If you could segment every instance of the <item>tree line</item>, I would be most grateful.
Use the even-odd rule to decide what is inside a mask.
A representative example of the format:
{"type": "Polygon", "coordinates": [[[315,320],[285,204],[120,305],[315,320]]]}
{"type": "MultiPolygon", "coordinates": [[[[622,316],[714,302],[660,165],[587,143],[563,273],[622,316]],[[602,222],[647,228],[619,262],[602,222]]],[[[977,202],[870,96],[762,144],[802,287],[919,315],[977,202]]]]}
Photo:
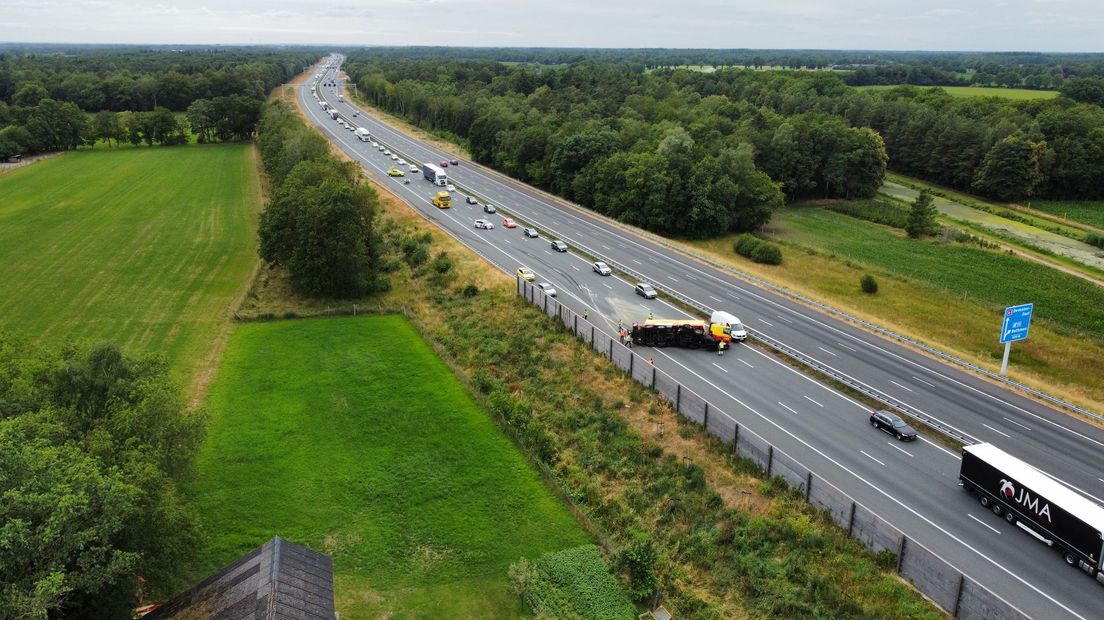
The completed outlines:
{"type": "MultiPolygon", "coordinates": [[[[482,61],[431,62],[394,59],[367,52],[350,55],[347,67],[369,102],[468,144],[477,160],[595,208],[635,222],[655,221],[655,230],[698,236],[718,229],[718,218],[697,216],[716,212],[716,200],[702,202],[702,196],[718,194],[700,184],[722,178],[732,179],[737,191],[719,191],[730,199],[723,210],[731,214],[744,208],[748,201],[760,206],[778,204],[746,166],[733,165],[750,157],[755,169],[777,183],[787,198],[869,196],[878,188],[884,163],[898,171],[1000,200],[1021,200],[1035,196],[1058,199],[1096,199],[1104,195],[1104,109],[1066,96],[1044,101],[953,97],[942,90],[905,86],[878,92],[852,89],[835,73],[728,70],[706,73],[681,69],[636,73],[622,65],[587,61],[552,70],[482,61]],[[632,177],[607,180],[621,171],[632,177]]],[[[1070,82],[1087,86],[1080,100],[1104,94],[1104,88],[1094,90],[1095,77],[1070,82]]],[[[732,218],[731,230],[753,229],[756,218],[732,218]]]]}
{"type": "Polygon", "coordinates": [[[710,97],[681,86],[675,77],[661,72],[635,73],[616,65],[588,62],[548,72],[491,62],[447,62],[388,60],[352,55],[345,67],[369,102],[468,143],[474,159],[626,222],[667,234],[697,237],[757,229],[769,220],[772,210],[789,197],[859,197],[873,195],[881,183],[887,161],[881,138],[869,129],[854,128],[828,114],[814,113],[789,117],[723,97],[710,97]]]}
{"type": "Polygon", "coordinates": [[[308,50],[292,52],[267,49],[204,50],[173,51],[168,49],[92,48],[73,54],[34,54],[17,50],[0,53],[0,158],[51,150],[69,150],[96,143],[171,144],[186,142],[189,129],[201,142],[248,139],[255,129],[266,93],[310,65],[318,55],[308,50]],[[179,119],[173,112],[187,113],[179,119]]]}
{"type": "Polygon", "coordinates": [[[387,280],[381,268],[380,252],[381,240],[377,228],[378,196],[373,188],[361,180],[358,167],[353,163],[340,161],[331,155],[328,141],[318,132],[308,127],[288,104],[278,101],[266,106],[258,131],[257,143],[266,172],[273,188],[273,196],[261,215],[259,252],[264,261],[287,269],[295,292],[312,297],[347,298],[360,296],[387,289],[387,280]]]}
{"type": "Polygon", "coordinates": [[[181,570],[198,544],[200,535],[195,517],[180,494],[179,484],[191,475],[193,462],[203,436],[204,416],[198,412],[186,414],[180,390],[170,378],[163,359],[151,357],[131,358],[111,344],[44,350],[0,332],[0,498],[0,618],[57,618],[110,619],[131,617],[137,602],[144,596],[156,600],[169,595],[181,585],[181,570]]]}

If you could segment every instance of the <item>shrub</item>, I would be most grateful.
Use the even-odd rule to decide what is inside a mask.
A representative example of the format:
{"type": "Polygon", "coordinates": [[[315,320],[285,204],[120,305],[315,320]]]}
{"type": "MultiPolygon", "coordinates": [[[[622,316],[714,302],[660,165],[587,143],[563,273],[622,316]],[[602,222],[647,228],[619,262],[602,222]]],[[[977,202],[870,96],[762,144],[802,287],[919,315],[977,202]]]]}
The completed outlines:
{"type": "Polygon", "coordinates": [[[472,297],[476,296],[479,292],[479,288],[474,284],[467,284],[462,290],[462,295],[465,297],[472,297]]]}
{"type": "Polygon", "coordinates": [[[1089,233],[1084,237],[1084,242],[1091,245],[1101,248],[1104,248],[1104,235],[1099,234],[1095,233],[1089,233]]]}
{"type": "Polygon", "coordinates": [[[449,257],[446,252],[442,251],[436,255],[431,266],[434,271],[439,274],[444,274],[449,272],[453,266],[453,262],[449,257]]]}
{"type": "Polygon", "coordinates": [[[909,214],[907,210],[890,203],[878,200],[851,200],[826,205],[826,209],[856,218],[901,229],[906,227],[909,214]]]}
{"type": "Polygon", "coordinates": [[[860,284],[862,292],[872,295],[878,293],[878,284],[874,277],[870,274],[865,274],[861,279],[860,284]]]}
{"type": "Polygon", "coordinates": [[[740,255],[751,259],[753,251],[761,244],[761,240],[750,234],[744,234],[737,238],[734,244],[734,251],[740,255]]]}
{"type": "Polygon", "coordinates": [[[778,265],[782,263],[782,253],[780,248],[776,245],[764,242],[762,242],[753,252],[751,257],[754,262],[759,263],[773,265],[778,265]]]}

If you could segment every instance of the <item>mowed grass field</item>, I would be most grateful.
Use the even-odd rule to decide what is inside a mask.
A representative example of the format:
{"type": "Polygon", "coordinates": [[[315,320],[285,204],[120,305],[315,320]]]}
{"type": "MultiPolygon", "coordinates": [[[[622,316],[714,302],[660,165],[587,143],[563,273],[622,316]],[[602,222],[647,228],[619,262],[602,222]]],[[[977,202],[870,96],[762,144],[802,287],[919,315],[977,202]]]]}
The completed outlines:
{"type": "Polygon", "coordinates": [[[511,618],[523,612],[507,591],[507,567],[520,557],[535,558],[544,553],[591,542],[587,533],[405,318],[388,316],[285,321],[244,325],[233,333],[206,405],[212,416],[198,463],[198,475],[188,492],[210,538],[193,573],[198,580],[277,534],[333,556],[338,611],[346,618],[511,618]]]}
{"type": "MultiPolygon", "coordinates": [[[[961,97],[1000,97],[1018,100],[1047,99],[1057,97],[1059,93],[1055,91],[1009,88],[982,87],[972,86],[946,86],[940,87],[952,96],[961,97]]],[[[870,90],[888,90],[899,85],[868,85],[854,87],[859,89],[870,90]]]]}
{"type": "Polygon", "coordinates": [[[115,341],[131,353],[158,352],[166,355],[178,380],[188,385],[210,361],[214,344],[229,328],[229,306],[236,295],[245,289],[256,262],[256,216],[262,199],[250,145],[211,145],[201,146],[82,151],[67,153],[0,175],[0,260],[4,273],[0,281],[0,327],[50,345],[67,340],[115,341]]]}
{"type": "Polygon", "coordinates": [[[1071,220],[1077,221],[1094,227],[1104,229],[1104,201],[1056,201],[1034,200],[1030,202],[1030,208],[1071,220]]]}
{"type": "Polygon", "coordinates": [[[996,308],[1031,302],[1035,303],[1034,320],[1100,337],[1104,332],[1104,289],[1079,278],[1042,265],[997,252],[960,244],[943,244],[933,240],[913,241],[884,227],[811,206],[797,205],[778,211],[769,226],[781,239],[830,252],[840,257],[936,286],[955,296],[965,296],[996,308]]]}

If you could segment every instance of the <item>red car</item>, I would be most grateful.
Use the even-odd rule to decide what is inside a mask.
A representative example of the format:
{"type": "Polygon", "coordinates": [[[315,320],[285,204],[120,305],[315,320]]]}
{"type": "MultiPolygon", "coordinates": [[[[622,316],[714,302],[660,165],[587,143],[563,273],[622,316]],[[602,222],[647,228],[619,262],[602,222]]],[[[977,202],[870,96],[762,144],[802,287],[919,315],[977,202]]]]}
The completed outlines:
{"type": "Polygon", "coordinates": [[[516,228],[517,224],[512,219],[507,217],[503,219],[502,225],[506,228],[516,228]]]}
{"type": "Polygon", "coordinates": [[[449,166],[449,163],[446,161],[443,161],[439,163],[442,168],[445,168],[449,166]]]}

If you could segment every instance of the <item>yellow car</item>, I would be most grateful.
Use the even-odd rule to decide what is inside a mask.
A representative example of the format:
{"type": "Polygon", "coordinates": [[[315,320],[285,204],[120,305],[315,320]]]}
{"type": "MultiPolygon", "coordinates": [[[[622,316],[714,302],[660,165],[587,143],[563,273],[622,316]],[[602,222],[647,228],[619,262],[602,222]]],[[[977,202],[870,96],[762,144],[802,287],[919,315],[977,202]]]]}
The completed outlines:
{"type": "Polygon", "coordinates": [[[527,281],[533,281],[535,278],[535,273],[530,269],[526,267],[519,267],[517,271],[517,275],[523,279],[527,281]]]}
{"type": "Polygon", "coordinates": [[[405,172],[396,168],[392,167],[387,171],[387,175],[394,177],[400,177],[405,176],[405,172]]]}

